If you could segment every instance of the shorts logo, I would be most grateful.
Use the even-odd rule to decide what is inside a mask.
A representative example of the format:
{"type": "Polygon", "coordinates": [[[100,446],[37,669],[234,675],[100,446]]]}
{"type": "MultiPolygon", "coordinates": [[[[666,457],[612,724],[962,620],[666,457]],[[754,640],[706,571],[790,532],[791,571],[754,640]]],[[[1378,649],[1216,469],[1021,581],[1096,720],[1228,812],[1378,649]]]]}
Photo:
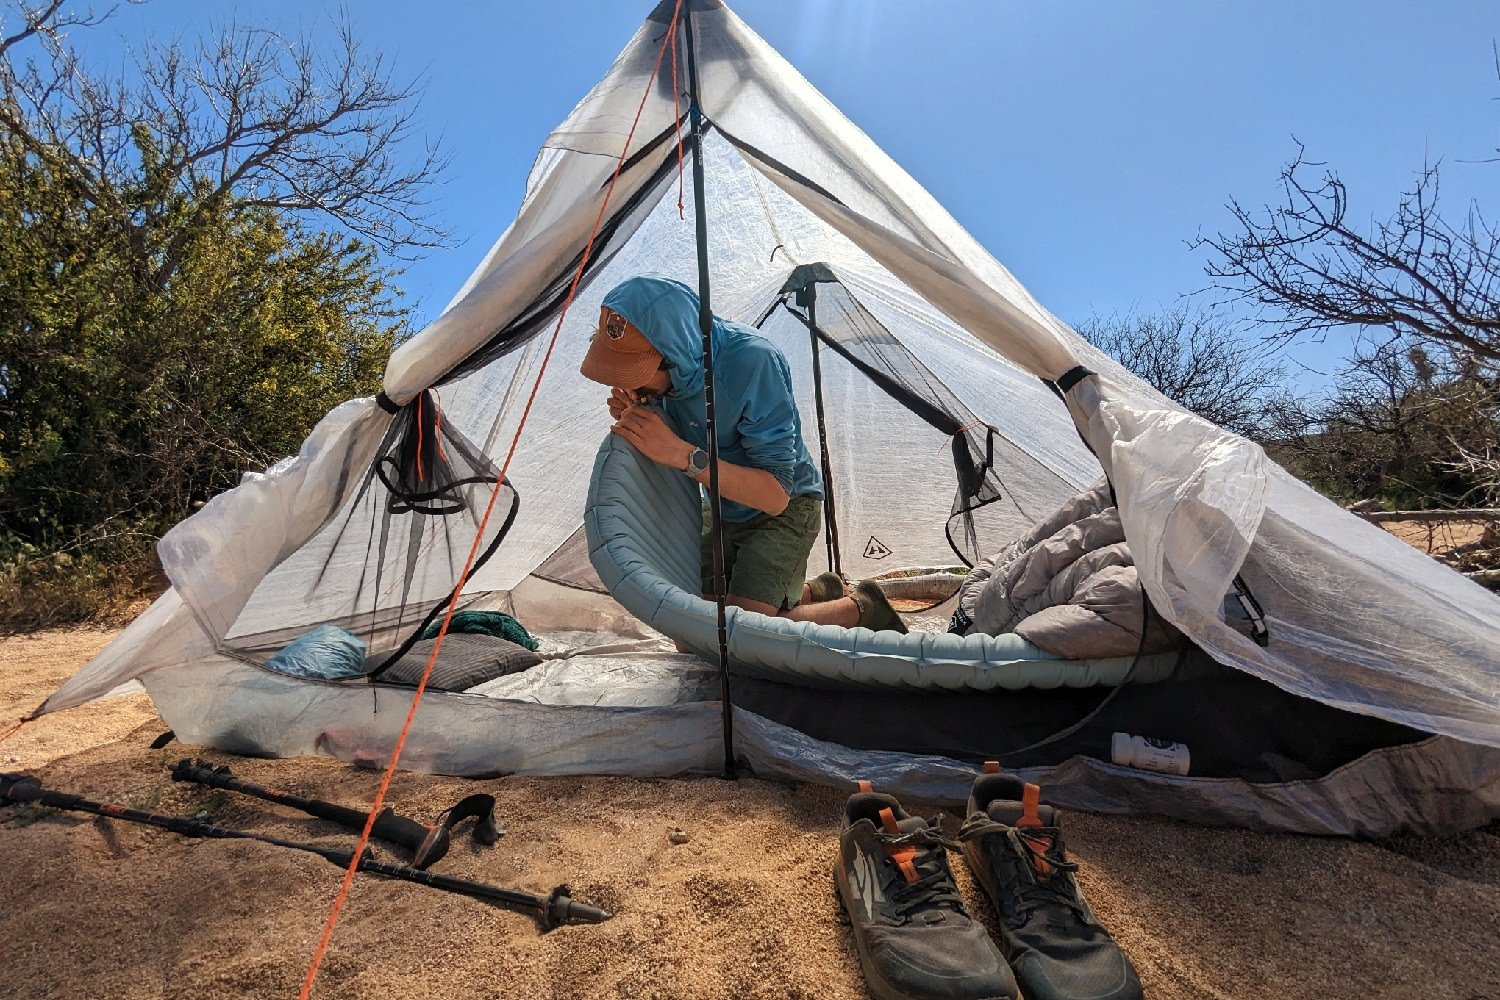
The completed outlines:
{"type": "Polygon", "coordinates": [[[890,556],[892,551],[872,534],[869,538],[863,552],[864,558],[874,560],[880,560],[890,556]]]}

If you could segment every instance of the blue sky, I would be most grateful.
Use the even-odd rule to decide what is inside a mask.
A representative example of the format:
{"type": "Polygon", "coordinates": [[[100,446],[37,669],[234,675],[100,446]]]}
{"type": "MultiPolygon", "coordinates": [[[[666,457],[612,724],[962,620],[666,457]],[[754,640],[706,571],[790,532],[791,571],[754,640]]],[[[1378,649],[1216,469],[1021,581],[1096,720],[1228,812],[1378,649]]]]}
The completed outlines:
{"type": "MultiPolygon", "coordinates": [[[[1443,161],[1443,199],[1455,214],[1470,200],[1497,205],[1500,163],[1484,163],[1500,143],[1500,88],[1492,46],[1500,33],[1500,7],[1486,1],[1264,0],[1255,3],[962,0],[739,0],[730,6],[931,192],[1051,310],[1074,324],[1094,314],[1157,310],[1204,286],[1203,257],[1186,249],[1185,240],[1229,225],[1228,199],[1256,205],[1275,199],[1277,171],[1302,141],[1310,160],[1326,161],[1348,183],[1354,216],[1384,218],[1426,161],[1443,161]]],[[[601,76],[653,5],[647,0],[574,0],[477,2],[351,0],[342,8],[365,47],[389,60],[397,79],[424,83],[418,121],[453,157],[444,183],[431,192],[434,218],[454,233],[457,244],[410,265],[401,281],[420,322],[434,317],[515,213],[530,164],[543,138],[601,76]]],[[[92,52],[118,51],[145,32],[189,36],[226,19],[293,32],[325,33],[341,9],[336,3],[282,1],[160,0],[122,10],[88,42],[92,52]]],[[[1317,369],[1332,365],[1338,344],[1294,347],[1292,355],[1317,369]]]]}

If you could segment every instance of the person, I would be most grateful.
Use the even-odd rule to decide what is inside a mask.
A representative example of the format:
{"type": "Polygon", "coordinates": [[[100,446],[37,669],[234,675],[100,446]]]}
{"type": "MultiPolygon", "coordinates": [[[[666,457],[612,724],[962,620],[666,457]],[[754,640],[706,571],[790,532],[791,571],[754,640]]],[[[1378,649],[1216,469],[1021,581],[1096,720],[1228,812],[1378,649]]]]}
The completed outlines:
{"type": "MultiPolygon", "coordinates": [[[[715,405],[727,604],[764,614],[826,624],[906,631],[903,623],[874,581],[862,581],[848,594],[841,578],[830,572],[804,584],[809,554],[821,527],[823,483],[803,440],[785,355],[753,329],[713,317],[715,405]]],[[[603,299],[599,325],[579,368],[584,377],[612,388],[607,405],[615,422],[611,429],[651,461],[680,471],[705,487],[709,481],[699,296],[684,283],[660,275],[640,275],[620,283],[603,299]]],[[[711,514],[705,504],[702,544],[704,596],[714,600],[711,514]]]]}

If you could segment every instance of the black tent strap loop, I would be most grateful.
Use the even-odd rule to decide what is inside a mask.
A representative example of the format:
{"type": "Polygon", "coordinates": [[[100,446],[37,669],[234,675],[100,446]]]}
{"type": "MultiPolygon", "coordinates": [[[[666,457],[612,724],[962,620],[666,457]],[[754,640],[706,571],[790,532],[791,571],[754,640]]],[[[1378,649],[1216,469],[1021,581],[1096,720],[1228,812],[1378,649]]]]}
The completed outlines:
{"type": "Polygon", "coordinates": [[[382,390],[375,396],[375,400],[378,406],[388,414],[395,415],[401,412],[402,407],[393,400],[382,390]]]}
{"type": "Polygon", "coordinates": [[[962,428],[954,433],[951,439],[955,469],[959,479],[959,489],[964,497],[972,498],[978,496],[984,486],[987,475],[993,469],[995,428],[987,424],[979,424],[978,427],[962,428]],[[964,431],[983,427],[985,432],[985,453],[981,462],[976,465],[970,452],[968,439],[964,431]]]}
{"type": "MultiPolygon", "coordinates": [[[[463,581],[460,581],[447,595],[434,605],[403,643],[373,670],[367,674],[372,679],[377,679],[414,646],[425,629],[455,601],[463,581]]],[[[502,525],[491,542],[475,561],[469,574],[469,579],[473,578],[498,549],[510,530],[517,516],[519,507],[519,495],[507,478],[498,485],[496,489],[509,489],[511,493],[511,506],[502,525]]]]}
{"type": "Polygon", "coordinates": [[[1068,392],[1085,378],[1096,373],[1082,366],[1075,366],[1062,374],[1057,380],[1056,384],[1063,394],[1068,392]]]}
{"type": "Polygon", "coordinates": [[[1269,644],[1269,631],[1263,608],[1240,574],[1236,574],[1233,581],[1235,595],[1251,623],[1252,638],[1259,645],[1266,648],[1269,644]]]}
{"type": "Polygon", "coordinates": [[[474,476],[448,480],[436,489],[421,491],[411,490],[400,485],[401,469],[397,460],[388,455],[378,459],[374,467],[375,475],[391,494],[387,504],[388,512],[394,514],[411,512],[437,516],[442,516],[467,510],[467,502],[457,490],[463,486],[495,483],[494,476],[474,476]]]}

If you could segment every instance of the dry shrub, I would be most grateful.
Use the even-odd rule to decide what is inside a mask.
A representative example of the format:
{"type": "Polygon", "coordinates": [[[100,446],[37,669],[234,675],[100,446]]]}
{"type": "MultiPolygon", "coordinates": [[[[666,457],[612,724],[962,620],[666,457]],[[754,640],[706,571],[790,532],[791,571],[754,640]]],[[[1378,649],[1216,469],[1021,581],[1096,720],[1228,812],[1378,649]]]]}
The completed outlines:
{"type": "Polygon", "coordinates": [[[149,548],[105,561],[95,554],[41,553],[14,551],[0,564],[0,635],[12,635],[71,625],[122,626],[135,617],[164,586],[164,580],[153,552],[149,548]]]}

